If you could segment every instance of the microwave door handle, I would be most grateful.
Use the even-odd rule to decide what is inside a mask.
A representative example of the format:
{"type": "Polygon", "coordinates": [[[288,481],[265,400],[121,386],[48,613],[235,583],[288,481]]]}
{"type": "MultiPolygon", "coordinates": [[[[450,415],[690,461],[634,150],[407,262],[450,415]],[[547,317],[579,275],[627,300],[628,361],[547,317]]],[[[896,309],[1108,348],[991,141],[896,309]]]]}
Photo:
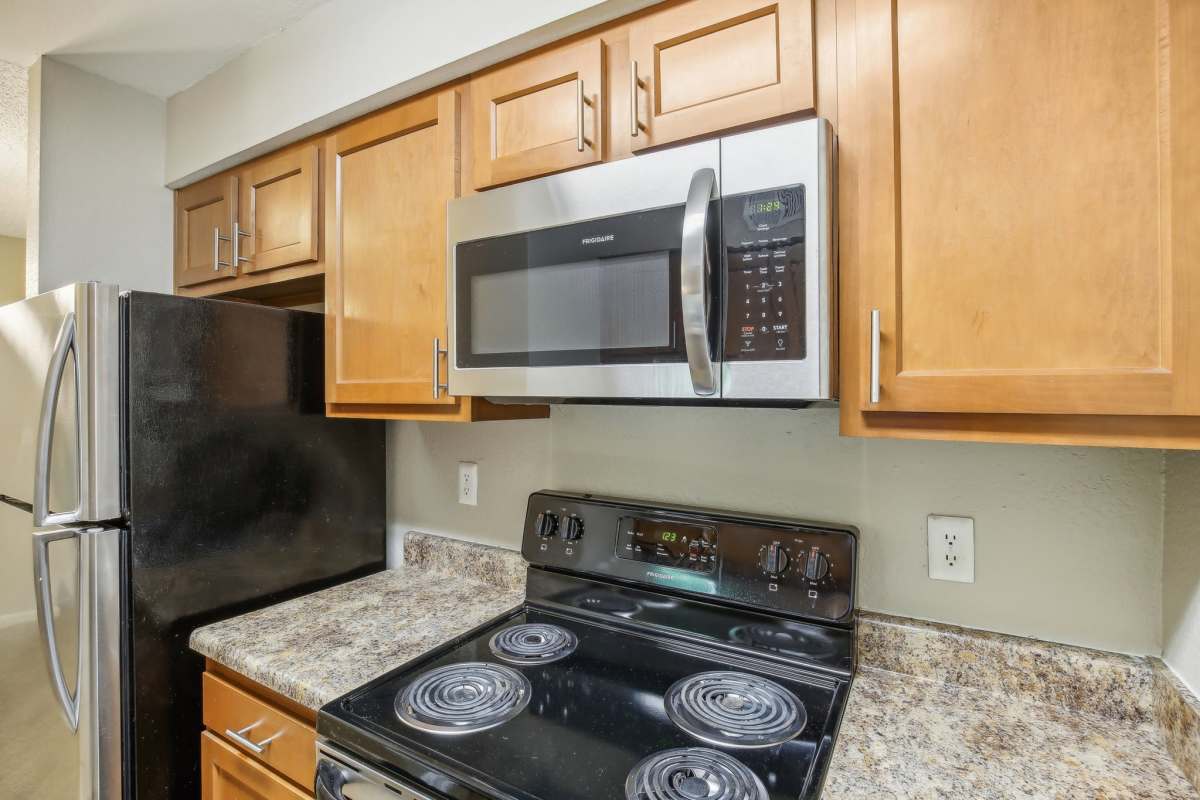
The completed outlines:
{"type": "Polygon", "coordinates": [[[693,174],[688,192],[682,226],[680,293],[685,345],[692,385],[696,396],[710,396],[716,392],[714,367],[709,348],[709,286],[710,258],[707,235],[709,206],[716,179],[715,170],[706,167],[698,170],[693,174]]]}
{"type": "MultiPolygon", "coordinates": [[[[76,319],[74,313],[68,313],[62,323],[47,372],[47,376],[43,391],[36,441],[33,507],[33,524],[36,528],[57,525],[67,525],[78,522],[82,514],[82,481],[80,481],[80,506],[73,511],[53,513],[50,509],[51,454],[57,407],[67,365],[67,360],[76,347],[76,319]]],[[[75,423],[78,466],[82,469],[82,442],[80,438],[80,379],[79,360],[77,354],[74,362],[76,397],[74,412],[76,416],[75,423]]]]}

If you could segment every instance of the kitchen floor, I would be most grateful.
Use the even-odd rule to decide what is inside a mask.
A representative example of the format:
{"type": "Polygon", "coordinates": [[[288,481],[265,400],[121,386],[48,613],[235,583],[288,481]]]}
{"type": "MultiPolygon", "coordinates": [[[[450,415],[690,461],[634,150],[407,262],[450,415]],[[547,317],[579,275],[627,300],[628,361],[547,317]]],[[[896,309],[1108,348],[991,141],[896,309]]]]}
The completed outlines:
{"type": "MultiPolygon", "coordinates": [[[[0,674],[6,677],[0,684],[0,706],[4,726],[9,727],[0,738],[0,764],[6,765],[0,772],[0,797],[70,797],[77,793],[78,771],[63,768],[62,752],[77,748],[78,744],[67,728],[52,692],[46,670],[36,620],[0,627],[0,674]],[[42,669],[29,669],[29,663],[37,664],[42,669]]],[[[73,663],[75,653],[63,653],[65,663],[73,663]]]]}

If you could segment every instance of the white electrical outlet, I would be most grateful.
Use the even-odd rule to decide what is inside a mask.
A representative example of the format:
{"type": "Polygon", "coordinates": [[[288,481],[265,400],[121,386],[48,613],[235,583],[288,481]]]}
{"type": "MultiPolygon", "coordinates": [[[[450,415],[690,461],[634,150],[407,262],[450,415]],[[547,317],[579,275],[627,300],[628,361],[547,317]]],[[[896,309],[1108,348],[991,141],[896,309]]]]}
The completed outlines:
{"type": "Polygon", "coordinates": [[[928,550],[928,571],[930,579],[973,583],[975,578],[974,561],[974,522],[972,518],[955,516],[929,515],[927,522],[928,550]]]}
{"type": "Polygon", "coordinates": [[[478,464],[474,462],[458,462],[458,502],[461,504],[475,506],[478,501],[478,464]]]}

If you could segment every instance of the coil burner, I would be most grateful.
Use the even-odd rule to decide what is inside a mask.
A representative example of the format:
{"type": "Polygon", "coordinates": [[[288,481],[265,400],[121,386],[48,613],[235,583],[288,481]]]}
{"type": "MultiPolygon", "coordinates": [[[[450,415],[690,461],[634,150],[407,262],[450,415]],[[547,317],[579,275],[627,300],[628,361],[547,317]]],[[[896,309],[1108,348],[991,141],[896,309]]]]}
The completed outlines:
{"type": "Polygon", "coordinates": [[[727,754],[706,748],[678,748],[653,754],[636,765],[626,780],[626,800],[768,800],[768,793],[759,778],[744,765],[727,754]]]}
{"type": "Polygon", "coordinates": [[[728,747],[759,748],[770,747],[792,739],[802,731],[807,721],[807,714],[801,702],[789,691],[775,682],[750,674],[728,671],[714,671],[695,674],[678,681],[669,688],[664,698],[667,715],[679,727],[697,738],[710,743],[728,747]]]}
{"type": "Polygon", "coordinates": [[[493,654],[500,660],[517,665],[538,665],[550,663],[562,659],[574,652],[577,645],[577,638],[574,633],[560,626],[549,624],[524,624],[507,628],[494,635],[488,644],[493,654]]]}
{"type": "Polygon", "coordinates": [[[497,726],[518,715],[530,703],[531,685],[525,677],[509,667],[483,662],[468,662],[443,666],[420,675],[400,693],[395,702],[395,709],[401,721],[414,728],[431,733],[452,735],[477,732],[497,726]]]}

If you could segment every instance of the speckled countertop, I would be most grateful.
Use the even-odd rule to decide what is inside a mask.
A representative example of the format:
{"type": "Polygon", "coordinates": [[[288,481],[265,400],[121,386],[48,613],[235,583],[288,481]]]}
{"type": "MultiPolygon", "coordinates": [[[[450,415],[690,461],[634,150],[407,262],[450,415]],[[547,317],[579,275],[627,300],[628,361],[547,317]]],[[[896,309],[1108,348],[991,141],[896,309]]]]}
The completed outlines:
{"type": "MultiPolygon", "coordinates": [[[[1148,710],[1150,682],[1141,678],[1144,661],[1082,650],[872,615],[860,620],[860,665],[830,767],[822,800],[880,800],[884,798],[1007,798],[1195,800],[1200,797],[1168,753],[1163,734],[1148,710]],[[1088,697],[1076,705],[1064,687],[1082,685],[1130,697],[1116,702],[1088,697]],[[1030,673],[1029,663],[1060,665],[1028,687],[1012,675],[1030,673]],[[936,679],[961,668],[965,653],[973,665],[967,682],[936,679]]],[[[519,554],[418,534],[407,535],[405,566],[203,628],[191,634],[192,649],[313,709],[521,603],[525,568],[519,554]]]]}

